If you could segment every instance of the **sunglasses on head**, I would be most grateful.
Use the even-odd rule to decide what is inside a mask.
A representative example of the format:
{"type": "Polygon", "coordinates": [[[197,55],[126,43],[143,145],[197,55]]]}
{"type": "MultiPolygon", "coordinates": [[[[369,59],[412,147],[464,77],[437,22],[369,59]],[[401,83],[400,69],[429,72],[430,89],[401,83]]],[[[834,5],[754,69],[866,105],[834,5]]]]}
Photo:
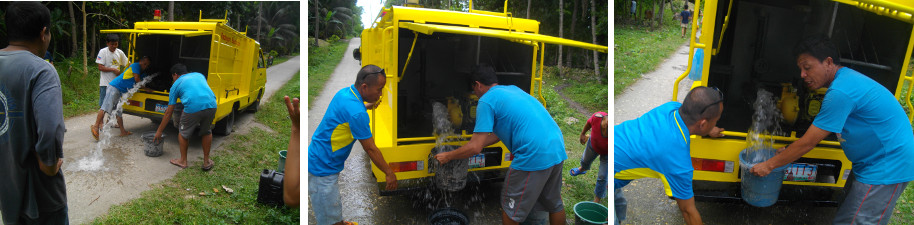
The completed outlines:
{"type": "Polygon", "coordinates": [[[720,90],[718,88],[714,87],[709,87],[711,88],[717,92],[720,97],[720,99],[704,107],[699,115],[704,114],[705,111],[712,106],[717,104],[723,102],[724,98],[724,96],[720,90]]]}

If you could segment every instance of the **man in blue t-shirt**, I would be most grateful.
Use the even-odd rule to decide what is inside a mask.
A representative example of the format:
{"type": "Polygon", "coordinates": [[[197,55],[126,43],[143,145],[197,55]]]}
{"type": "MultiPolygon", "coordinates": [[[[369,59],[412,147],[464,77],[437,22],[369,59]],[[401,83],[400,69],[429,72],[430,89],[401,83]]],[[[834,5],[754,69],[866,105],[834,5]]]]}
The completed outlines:
{"type": "Polygon", "coordinates": [[[822,140],[831,134],[836,133],[845,155],[852,163],[853,178],[846,181],[852,183],[847,196],[834,217],[834,224],[888,224],[898,198],[910,181],[914,180],[914,133],[903,109],[890,91],[872,79],[840,64],[837,48],[825,37],[812,37],[800,42],[794,50],[801,76],[811,90],[827,87],[827,91],[820,110],[806,133],[800,138],[786,147],[779,149],[780,153],[765,162],[757,164],[751,169],[752,173],[762,176],[769,174],[771,170],[795,161],[813,148],[822,140]]]}
{"type": "Polygon", "coordinates": [[[722,137],[722,129],[715,126],[723,110],[723,95],[715,89],[702,86],[692,89],[687,95],[683,103],[669,102],[655,108],[636,119],[624,122],[614,127],[614,179],[616,224],[625,219],[626,209],[626,200],[622,194],[622,188],[633,180],[643,178],[660,178],[664,185],[666,195],[675,199],[686,223],[691,225],[702,224],[700,216],[695,206],[692,184],[693,170],[690,152],[690,135],[722,137]]]}
{"type": "Polygon", "coordinates": [[[501,200],[503,224],[516,224],[524,221],[536,205],[548,212],[550,224],[564,224],[565,220],[564,206],[561,198],[562,170],[563,163],[567,156],[565,152],[563,136],[558,126],[543,105],[529,94],[514,85],[499,85],[493,67],[481,66],[472,76],[474,94],[480,97],[476,111],[476,121],[473,135],[467,144],[455,150],[434,155],[441,165],[455,159],[465,159],[480,153],[484,147],[502,141],[514,157],[507,174],[501,200]]]}
{"type": "Polygon", "coordinates": [[[350,224],[343,220],[341,201],[338,182],[339,174],[344,168],[344,164],[350,153],[354,143],[358,140],[373,163],[386,174],[385,180],[387,184],[386,190],[395,190],[397,186],[397,178],[393,171],[386,162],[375,142],[370,129],[370,117],[366,110],[376,108],[380,102],[382,91],[386,83],[386,75],[380,67],[373,65],[366,65],[358,71],[355,84],[340,90],[334,95],[320,123],[313,134],[311,143],[308,148],[308,175],[310,207],[314,212],[318,224],[350,224]]]}
{"type": "Polygon", "coordinates": [[[691,22],[692,16],[691,12],[689,10],[688,6],[688,2],[687,2],[685,3],[684,4],[683,9],[679,14],[679,16],[681,20],[680,22],[681,28],[682,34],[681,32],[681,37],[684,38],[689,24],[691,22]]]}
{"type": "Polygon", "coordinates": [[[144,56],[136,63],[134,63],[129,66],[117,77],[110,82],[108,88],[106,88],[106,94],[105,99],[99,111],[98,112],[95,124],[91,125],[91,133],[96,140],[98,140],[104,120],[105,113],[116,115],[117,124],[120,131],[120,136],[126,136],[132,134],[132,133],[126,130],[123,124],[122,110],[117,110],[121,100],[121,96],[133,88],[134,84],[139,83],[140,81],[145,75],[142,71],[146,69],[151,64],[149,56],[144,56]]]}
{"type": "Polygon", "coordinates": [[[201,139],[203,150],[203,162],[201,168],[204,171],[209,171],[214,167],[214,163],[209,157],[212,138],[211,132],[217,106],[216,98],[207,81],[205,75],[195,72],[188,72],[185,65],[179,63],[172,66],[171,70],[173,82],[169,92],[169,102],[165,112],[155,135],[155,141],[159,141],[164,130],[178,104],[183,105],[183,110],[177,113],[179,134],[178,137],[181,156],[180,159],[171,159],[170,163],[183,169],[187,167],[187,157],[188,139],[193,135],[195,130],[199,128],[197,134],[201,139]],[[180,99],[181,103],[176,102],[180,99]]]}

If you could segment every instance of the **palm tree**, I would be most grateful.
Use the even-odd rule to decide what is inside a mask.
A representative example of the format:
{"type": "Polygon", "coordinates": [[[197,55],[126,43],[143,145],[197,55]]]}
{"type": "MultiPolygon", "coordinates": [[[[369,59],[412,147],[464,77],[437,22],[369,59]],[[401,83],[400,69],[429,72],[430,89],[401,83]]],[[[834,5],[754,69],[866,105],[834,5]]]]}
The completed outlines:
{"type": "Polygon", "coordinates": [[[298,2],[265,2],[259,14],[249,24],[253,25],[255,30],[259,31],[258,35],[263,32],[262,40],[258,40],[269,50],[278,50],[283,53],[288,53],[288,46],[297,44],[298,34],[298,27],[295,22],[299,20],[296,14],[298,9],[298,2]]]}

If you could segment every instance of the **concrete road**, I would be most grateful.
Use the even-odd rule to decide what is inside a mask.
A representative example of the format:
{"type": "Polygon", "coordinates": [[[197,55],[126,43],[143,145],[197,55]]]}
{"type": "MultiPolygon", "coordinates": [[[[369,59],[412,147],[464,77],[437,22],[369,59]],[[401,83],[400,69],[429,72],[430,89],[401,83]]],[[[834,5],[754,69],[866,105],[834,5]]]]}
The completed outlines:
{"type": "MultiPolygon", "coordinates": [[[[501,210],[498,204],[498,199],[501,188],[501,183],[476,186],[468,185],[464,191],[447,195],[429,192],[421,192],[403,196],[379,196],[375,178],[371,172],[370,161],[361,145],[357,141],[339,177],[343,209],[343,216],[344,220],[357,222],[361,224],[427,224],[427,218],[434,210],[447,205],[459,209],[468,216],[472,224],[500,224],[501,218],[501,210]]],[[[310,143],[311,137],[319,124],[334,94],[341,89],[353,84],[357,73],[361,66],[349,53],[360,44],[360,39],[355,38],[351,40],[344,56],[325,85],[320,95],[316,99],[308,114],[309,130],[306,145],[310,143]]],[[[312,211],[308,210],[309,224],[317,224],[312,211]]]]}
{"type": "MultiPolygon", "coordinates": [[[[669,58],[664,61],[656,70],[644,75],[642,79],[630,86],[621,94],[615,98],[614,109],[614,121],[616,125],[624,121],[635,119],[653,108],[672,100],[672,89],[674,80],[684,72],[688,64],[688,45],[683,45],[669,58]]],[[[696,202],[697,208],[705,224],[830,224],[837,207],[783,206],[776,206],[765,208],[757,208],[744,204],[740,204],[705,202],[696,202]]],[[[626,197],[628,204],[627,217],[623,224],[685,224],[682,216],[674,200],[669,199],[663,192],[662,184],[659,179],[640,179],[632,182],[627,186],[623,188],[623,193],[626,197]]],[[[692,82],[687,77],[679,85],[678,102],[683,100],[692,82]]]]}
{"type": "MultiPolygon", "coordinates": [[[[91,222],[94,218],[106,214],[110,206],[123,203],[134,198],[139,197],[140,193],[175,175],[181,169],[170,164],[168,160],[180,157],[176,129],[169,126],[165,133],[164,154],[158,157],[148,157],[143,154],[144,145],[140,135],[146,132],[154,132],[158,125],[153,123],[148,119],[124,114],[124,124],[127,130],[134,133],[128,137],[111,137],[111,145],[102,151],[104,162],[100,171],[81,171],[77,169],[79,163],[96,148],[96,142],[90,134],[90,125],[95,123],[96,114],[94,114],[70,118],[65,121],[67,129],[63,145],[64,149],[63,169],[66,182],[70,223],[81,224],[91,222]]],[[[263,101],[267,100],[298,71],[300,66],[299,57],[294,57],[286,62],[267,69],[267,81],[263,101]]],[[[199,139],[191,139],[188,155],[189,169],[199,169],[202,161],[202,147],[199,139]]],[[[236,116],[235,133],[244,133],[257,124],[252,122],[253,114],[246,113],[236,116]]],[[[214,136],[211,154],[218,155],[224,142],[233,136],[214,136]]],[[[216,160],[214,170],[220,170],[219,162],[216,160]]],[[[112,135],[117,135],[117,129],[111,129],[112,135]]]]}

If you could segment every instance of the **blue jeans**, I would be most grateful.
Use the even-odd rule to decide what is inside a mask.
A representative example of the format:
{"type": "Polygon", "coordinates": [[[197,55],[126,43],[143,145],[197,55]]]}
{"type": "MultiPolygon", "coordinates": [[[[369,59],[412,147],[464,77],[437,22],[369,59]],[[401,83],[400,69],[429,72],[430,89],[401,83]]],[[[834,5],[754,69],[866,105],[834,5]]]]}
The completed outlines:
{"type": "Polygon", "coordinates": [[[103,105],[106,94],[106,86],[100,86],[99,89],[99,107],[101,107],[103,105]]]}
{"type": "Polygon", "coordinates": [[[309,187],[309,196],[311,204],[310,208],[314,213],[317,220],[317,224],[322,225],[333,224],[342,221],[342,212],[341,199],[339,189],[339,173],[321,177],[309,173],[308,181],[309,187]]]}
{"type": "Polygon", "coordinates": [[[626,218],[627,202],[622,193],[622,190],[623,189],[619,188],[614,191],[615,192],[614,203],[615,204],[613,214],[614,212],[615,224],[617,225],[621,224],[621,221],[624,221],[626,218]]]}
{"type": "Polygon", "coordinates": [[[586,142],[586,146],[584,151],[580,162],[582,170],[589,170],[593,161],[599,156],[600,162],[599,172],[596,184],[594,190],[595,196],[602,199],[606,198],[608,186],[607,187],[608,165],[608,155],[600,155],[595,152],[592,147],[589,137],[586,142]]]}

